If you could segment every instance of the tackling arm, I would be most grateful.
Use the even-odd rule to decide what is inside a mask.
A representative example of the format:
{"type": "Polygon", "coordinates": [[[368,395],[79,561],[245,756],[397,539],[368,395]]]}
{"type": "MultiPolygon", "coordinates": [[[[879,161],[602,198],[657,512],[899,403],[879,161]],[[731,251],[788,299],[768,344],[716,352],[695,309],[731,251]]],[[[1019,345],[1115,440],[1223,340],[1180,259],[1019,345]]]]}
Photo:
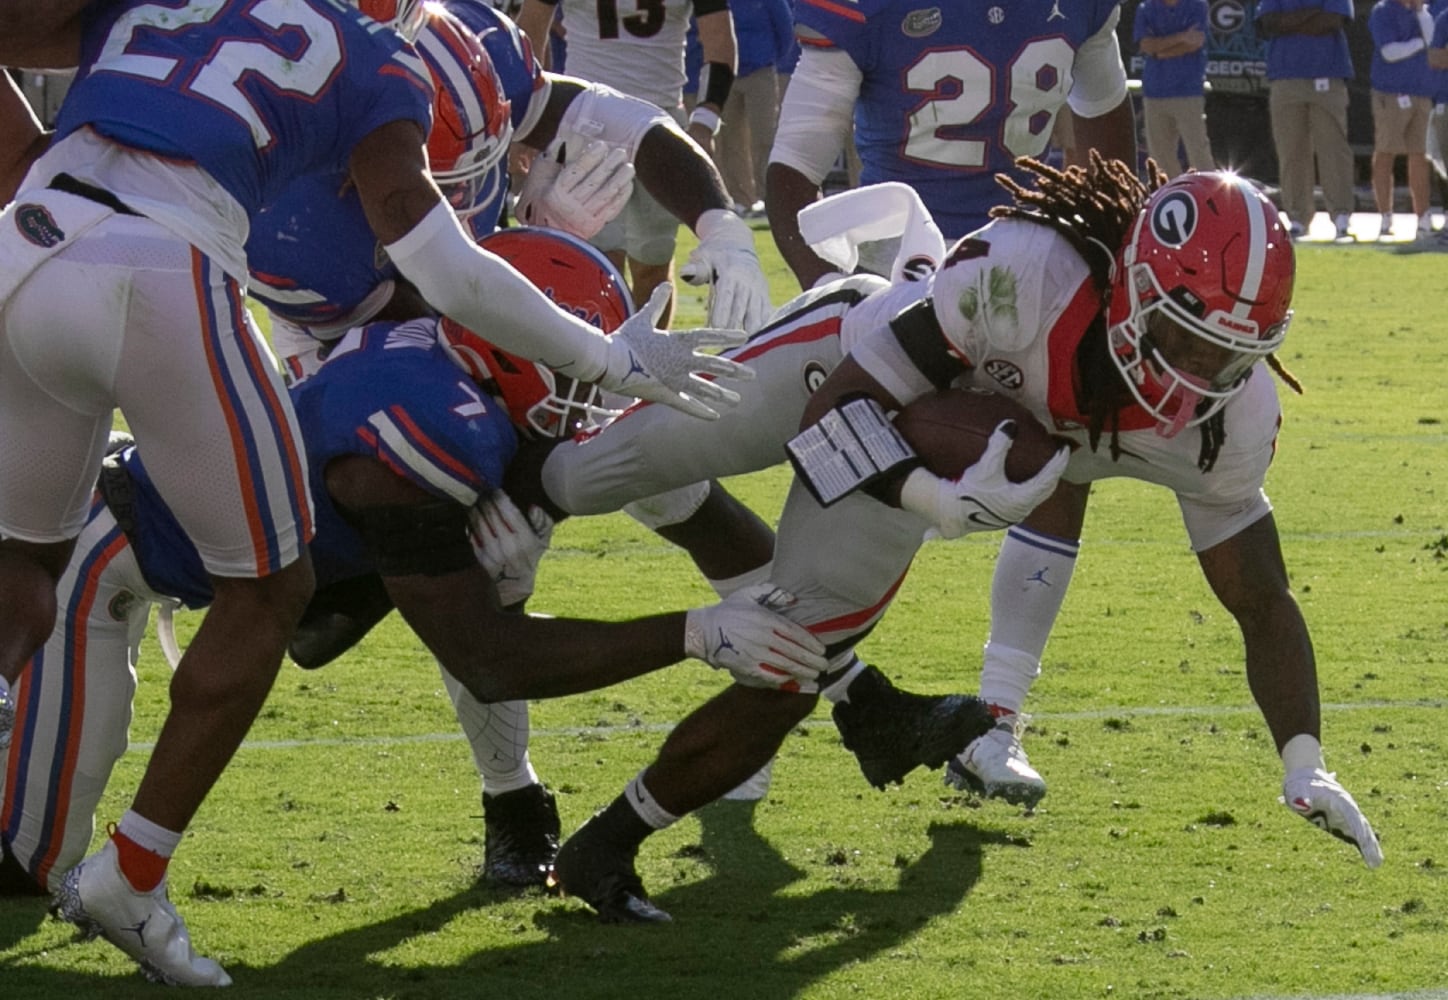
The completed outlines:
{"type": "Polygon", "coordinates": [[[378,459],[350,455],[330,462],[324,472],[327,492],[367,546],[392,603],[446,670],[482,702],[552,697],[592,690],[662,668],[691,656],[728,670],[742,683],[774,687],[812,682],[825,665],[823,646],[803,628],[777,615],[767,603],[748,595],[708,608],[648,616],[619,622],[556,618],[541,619],[503,611],[493,580],[476,558],[467,531],[467,510],[453,501],[444,501],[393,472],[378,459]]]}

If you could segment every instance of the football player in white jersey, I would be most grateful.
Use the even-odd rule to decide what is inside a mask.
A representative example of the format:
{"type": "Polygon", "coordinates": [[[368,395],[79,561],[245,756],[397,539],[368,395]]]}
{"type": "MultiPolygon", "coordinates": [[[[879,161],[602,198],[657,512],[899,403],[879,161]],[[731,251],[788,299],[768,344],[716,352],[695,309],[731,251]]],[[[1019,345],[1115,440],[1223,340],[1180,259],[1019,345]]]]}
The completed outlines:
{"type": "MultiPolygon", "coordinates": [[[[842,301],[874,318],[808,401],[804,432],[865,396],[883,413],[899,409],[937,387],[977,385],[1010,395],[1074,445],[1054,501],[1079,518],[1092,481],[1122,475],[1162,485],[1173,491],[1208,582],[1242,629],[1249,682],[1284,764],[1283,800],[1293,811],[1358,848],[1370,868],[1383,860],[1376,836],[1352,797],[1323,765],[1314,659],[1308,630],[1290,590],[1264,482],[1280,419],[1273,373],[1296,385],[1274,359],[1288,326],[1294,267],[1291,244],[1272,207],[1246,180],[1227,173],[1187,174],[1150,194],[1125,165],[1093,157],[1090,167],[1059,172],[1035,163],[1033,189],[1010,185],[1015,203],[954,247],[928,283],[901,283],[850,302],[851,279],[817,289],[779,310],[798,325],[797,341],[827,323],[842,301]]],[[[1031,506],[1003,511],[981,474],[982,461],[953,483],[907,464],[868,496],[857,491],[825,508],[797,478],[779,524],[772,579],[799,599],[788,613],[827,642],[833,667],[820,686],[832,699],[847,747],[879,743],[878,722],[865,708],[880,688],[849,651],[881,618],[929,526],[948,538],[976,529],[983,514],[1000,528],[1027,515],[1031,506]]],[[[616,800],[563,844],[555,881],[612,920],[667,919],[648,899],[632,863],[642,839],[726,790],[772,754],[785,734],[814,708],[815,697],[781,692],[749,693],[735,685],[676,727],[655,759],[616,800]]],[[[770,326],[746,346],[763,386],[773,384],[770,326]]],[[[776,355],[789,376],[806,379],[809,362],[787,352],[776,355]]],[[[635,417],[625,415],[577,450],[597,446],[635,417]]],[[[998,607],[993,642],[1004,630],[998,607]]],[[[622,435],[630,457],[636,434],[622,435]]]]}
{"type": "MultiPolygon", "coordinates": [[[[690,17],[696,21],[704,61],[700,73],[699,102],[688,117],[688,134],[710,155],[736,67],[735,33],[726,0],[663,0],[626,9],[590,0],[525,0],[516,20],[539,53],[546,51],[546,41],[556,10],[561,7],[567,19],[567,73],[654,103],[684,125],[685,46],[690,17]]],[[[635,302],[646,302],[654,287],[671,279],[678,221],[647,192],[636,190],[623,212],[591,239],[628,275],[635,302]]],[[[753,248],[752,231],[732,212],[721,218],[701,219],[698,237],[753,248]]],[[[681,272],[684,279],[698,285],[708,280],[704,267],[691,265],[681,272]]],[[[672,302],[660,321],[667,323],[672,314],[672,302]]]]}

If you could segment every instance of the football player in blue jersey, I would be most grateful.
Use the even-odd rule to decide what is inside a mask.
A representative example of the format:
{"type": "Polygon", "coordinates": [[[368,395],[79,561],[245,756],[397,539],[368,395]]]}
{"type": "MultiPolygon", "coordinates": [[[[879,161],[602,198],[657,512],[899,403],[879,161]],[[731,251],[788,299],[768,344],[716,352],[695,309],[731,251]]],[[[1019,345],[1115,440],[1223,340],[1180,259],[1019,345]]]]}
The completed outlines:
{"type": "Polygon", "coordinates": [[[989,209],[1003,200],[994,176],[1003,171],[1021,177],[1014,160],[1039,156],[1046,147],[1057,112],[1069,102],[1082,163],[1090,150],[1135,164],[1135,123],[1126,92],[1126,76],[1115,34],[1119,0],[1064,3],[1060,0],[973,0],[946,6],[914,0],[864,0],[845,4],[826,0],[797,0],[795,26],[802,53],[785,95],[767,176],[766,208],[777,247],[805,290],[837,270],[813,251],[799,233],[797,211],[820,198],[820,187],[852,131],[862,165],[861,182],[902,181],[918,191],[949,243],[986,222],[989,209]]]}
{"type": "MultiPolygon", "coordinates": [[[[768,307],[767,284],[750,243],[728,242],[728,197],[713,164],[658,107],[603,87],[542,71],[517,26],[480,0],[454,0],[431,7],[415,45],[434,82],[434,122],[428,138],[429,167],[457,217],[477,236],[493,231],[502,213],[507,184],[505,153],[510,143],[538,152],[517,203],[522,220],[589,237],[627,200],[635,172],[680,219],[706,233],[693,257],[712,277],[711,314],[721,327],[757,326],[768,307]]],[[[300,179],[254,219],[247,247],[254,295],[270,309],[272,342],[294,377],[314,367],[319,345],[361,321],[417,316],[428,308],[372,236],[359,200],[340,174],[300,179]]],[[[524,830],[557,824],[550,797],[529,768],[526,753],[526,704],[479,705],[464,688],[448,685],[484,777],[485,873],[506,882],[537,881],[539,849],[523,848],[524,830]],[[518,865],[508,861],[510,851],[525,857],[518,865]]],[[[714,484],[702,484],[628,508],[645,525],[689,550],[721,596],[750,582],[739,574],[767,559],[772,537],[766,526],[714,484]]],[[[295,662],[318,667],[355,642],[392,607],[375,576],[337,582],[318,591],[288,647],[295,662]]]]}
{"type": "MultiPolygon", "coordinates": [[[[67,905],[161,978],[198,983],[225,982],[220,966],[196,955],[165,890],[165,868],[185,829],[243,737],[272,686],[284,646],[314,586],[306,544],[312,533],[312,508],[296,420],[268,349],[244,309],[245,238],[251,219],[297,177],[348,169],[373,233],[428,303],[530,361],[543,360],[579,379],[711,417],[737,394],[697,375],[742,376],[742,370],[694,349],[731,340],[717,330],[667,336],[652,327],[659,300],[609,337],[554,305],[505,262],[475,247],[426,171],[431,89],[426,68],[396,32],[334,0],[269,0],[174,7],[136,0],[91,4],[55,32],[6,37],[1,52],[9,65],[78,65],[49,147],[30,167],[0,222],[0,497],[0,673],[11,684],[52,630],[57,614],[55,588],[75,547],[116,408],[147,450],[150,473],[211,575],[215,597],[173,680],[170,712],[132,807],[93,864],[83,865],[67,905]],[[124,930],[146,925],[144,941],[124,930]]],[[[0,148],[35,140],[8,87],[0,92],[0,148]]],[[[382,3],[401,25],[416,25],[415,0],[382,3]]]]}
{"type": "MultiPolygon", "coordinates": [[[[309,548],[321,583],[378,572],[398,609],[451,676],[482,702],[559,695],[599,687],[697,655],[747,684],[807,686],[823,663],[823,645],[746,594],[712,607],[615,623],[508,614],[469,540],[469,518],[500,482],[521,433],[564,433],[590,416],[596,391],[502,351],[451,320],[428,319],[356,327],[336,343],[316,373],[292,386],[291,393],[308,454],[318,528],[309,548]]],[[[131,664],[153,602],[205,607],[217,589],[135,447],[125,447],[105,464],[81,534],[82,545],[61,583],[62,620],[17,687],[17,729],[5,770],[16,778],[5,790],[0,836],[28,879],[59,894],[62,916],[84,923],[90,896],[76,894],[95,858],[79,862],[92,834],[94,812],[115,761],[125,748],[135,676],[131,664]]],[[[631,310],[621,280],[601,280],[611,269],[589,246],[538,230],[511,230],[491,238],[512,245],[509,256],[525,267],[544,262],[532,279],[554,289],[560,303],[608,330],[618,327],[631,310]],[[534,245],[531,257],[514,252],[518,243],[534,245]],[[583,277],[572,285],[558,279],[569,272],[583,277]]],[[[178,969],[122,938],[118,943],[166,981],[221,983],[224,973],[195,955],[178,969]]]]}
{"type": "MultiPolygon", "coordinates": [[[[509,20],[480,0],[452,0],[432,7],[416,46],[436,87],[434,125],[428,137],[429,165],[450,205],[476,237],[492,231],[501,217],[507,191],[507,153],[510,143],[537,154],[517,202],[520,221],[589,237],[627,201],[635,178],[683,222],[705,234],[692,259],[711,282],[710,323],[733,329],[758,325],[769,308],[767,284],[751,243],[729,240],[729,200],[715,166],[658,107],[598,85],[542,71],[525,38],[509,20]]],[[[303,332],[324,340],[374,316],[415,316],[419,300],[370,231],[355,193],[338,176],[311,178],[293,186],[255,219],[247,247],[256,294],[273,313],[273,341],[286,359],[303,354],[308,344],[303,332]],[[389,298],[403,296],[388,313],[389,298]]]]}

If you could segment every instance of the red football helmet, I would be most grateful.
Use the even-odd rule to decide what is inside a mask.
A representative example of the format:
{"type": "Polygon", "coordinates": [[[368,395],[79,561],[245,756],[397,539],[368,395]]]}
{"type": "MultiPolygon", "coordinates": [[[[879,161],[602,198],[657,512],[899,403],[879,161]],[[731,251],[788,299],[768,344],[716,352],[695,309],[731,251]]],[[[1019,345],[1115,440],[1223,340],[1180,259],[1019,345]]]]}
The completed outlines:
{"type": "MultiPolygon", "coordinates": [[[[598,425],[617,412],[601,406],[598,387],[555,373],[549,368],[501,350],[453,320],[445,318],[440,323],[441,339],[474,380],[497,390],[515,425],[549,438],[563,437],[598,425]]],[[[614,331],[635,311],[622,276],[601,252],[579,239],[558,231],[520,227],[500,230],[481,239],[479,245],[509,262],[559,306],[609,334],[614,331]]]]}
{"type": "Polygon", "coordinates": [[[415,41],[426,17],[422,0],[353,0],[354,6],[376,21],[393,29],[410,43],[415,41]]]}
{"type": "Polygon", "coordinates": [[[1108,316],[1111,355],[1137,401],[1161,423],[1157,432],[1169,437],[1212,416],[1242,387],[1254,364],[1281,346],[1290,322],[1295,263],[1292,244],[1274,206],[1249,181],[1230,172],[1185,173],[1156,191],[1146,202],[1118,259],[1108,316]]]}
{"type": "Polygon", "coordinates": [[[426,23],[414,46],[429,67],[435,88],[433,124],[426,143],[431,173],[457,216],[463,221],[503,194],[508,151],[512,136],[511,104],[492,61],[475,32],[439,5],[428,5],[426,23]]]}

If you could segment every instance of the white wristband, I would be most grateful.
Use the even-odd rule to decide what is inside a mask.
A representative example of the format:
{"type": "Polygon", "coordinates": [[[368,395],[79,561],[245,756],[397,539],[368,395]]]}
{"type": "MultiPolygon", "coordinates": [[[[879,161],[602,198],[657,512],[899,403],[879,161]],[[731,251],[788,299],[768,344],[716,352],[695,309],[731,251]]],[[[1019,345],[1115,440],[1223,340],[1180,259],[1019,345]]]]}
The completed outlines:
{"type": "Polygon", "coordinates": [[[690,113],[689,123],[701,125],[709,131],[711,135],[717,135],[721,127],[722,123],[720,116],[712,110],[702,106],[698,106],[690,113]]]}
{"type": "Polygon", "coordinates": [[[1285,770],[1289,774],[1295,771],[1305,769],[1326,770],[1319,741],[1309,734],[1298,734],[1290,739],[1283,747],[1281,754],[1285,770]]]}

